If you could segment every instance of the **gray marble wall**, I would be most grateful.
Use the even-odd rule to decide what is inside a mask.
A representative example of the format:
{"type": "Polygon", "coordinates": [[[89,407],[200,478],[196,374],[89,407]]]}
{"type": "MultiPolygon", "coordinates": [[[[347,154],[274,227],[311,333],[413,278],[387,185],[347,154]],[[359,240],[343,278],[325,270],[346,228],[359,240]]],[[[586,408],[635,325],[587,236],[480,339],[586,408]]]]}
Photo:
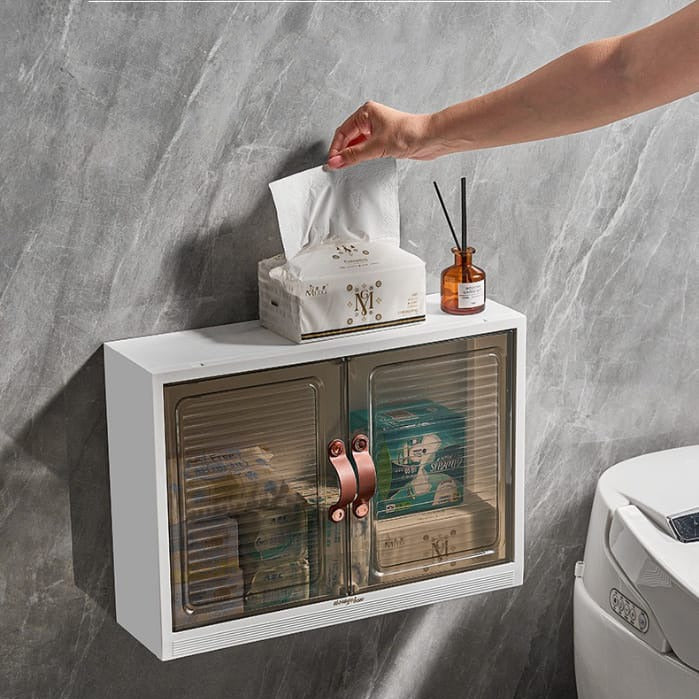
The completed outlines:
{"type": "Polygon", "coordinates": [[[547,698],[575,697],[571,635],[573,564],[580,556],[596,477],[612,463],[640,452],[698,442],[699,383],[698,162],[698,96],[586,135],[400,166],[404,246],[427,259],[431,291],[448,259],[449,240],[430,187],[436,177],[454,203],[459,174],[469,175],[472,235],[493,297],[529,315],[526,581],[522,588],[161,664],[114,622],[101,342],[105,340],[255,318],[256,310],[255,262],[281,250],[267,181],[319,162],[338,121],[367,98],[422,112],[497,87],[582,42],[642,26],[685,4],[682,0],[614,0],[608,4],[308,4],[100,5],[78,0],[29,0],[0,4],[0,397],[0,625],[0,697],[208,697],[547,698]]]}

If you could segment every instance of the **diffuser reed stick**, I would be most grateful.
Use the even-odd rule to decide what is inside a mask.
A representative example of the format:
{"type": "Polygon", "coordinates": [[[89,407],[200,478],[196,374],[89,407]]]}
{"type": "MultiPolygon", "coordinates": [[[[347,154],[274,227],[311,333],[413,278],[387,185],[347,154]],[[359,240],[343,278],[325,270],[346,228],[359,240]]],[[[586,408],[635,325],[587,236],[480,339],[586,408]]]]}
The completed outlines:
{"type": "Polygon", "coordinates": [[[433,181],[433,184],[446,219],[457,249],[459,249],[459,242],[454,229],[437,183],[436,181],[433,181]]]}
{"type": "Polygon", "coordinates": [[[461,246],[461,250],[465,251],[467,248],[467,215],[466,192],[466,178],[461,176],[461,235],[462,241],[461,246]]]}
{"type": "Polygon", "coordinates": [[[461,249],[464,254],[461,259],[462,260],[463,282],[472,283],[472,277],[467,260],[468,241],[467,240],[467,213],[466,190],[466,178],[461,176],[461,249]]]}

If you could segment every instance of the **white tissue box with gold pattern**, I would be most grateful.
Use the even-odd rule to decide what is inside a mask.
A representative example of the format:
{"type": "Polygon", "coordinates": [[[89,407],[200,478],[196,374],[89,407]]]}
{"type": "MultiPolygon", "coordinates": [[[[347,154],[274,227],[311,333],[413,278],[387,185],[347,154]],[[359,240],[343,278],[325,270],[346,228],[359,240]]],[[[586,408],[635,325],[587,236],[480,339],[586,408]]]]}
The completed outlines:
{"type": "Polygon", "coordinates": [[[261,261],[258,266],[260,320],[262,325],[296,342],[303,342],[346,333],[377,329],[425,320],[425,264],[421,259],[388,242],[352,240],[347,242],[329,241],[303,250],[288,261],[281,255],[261,261]]]}

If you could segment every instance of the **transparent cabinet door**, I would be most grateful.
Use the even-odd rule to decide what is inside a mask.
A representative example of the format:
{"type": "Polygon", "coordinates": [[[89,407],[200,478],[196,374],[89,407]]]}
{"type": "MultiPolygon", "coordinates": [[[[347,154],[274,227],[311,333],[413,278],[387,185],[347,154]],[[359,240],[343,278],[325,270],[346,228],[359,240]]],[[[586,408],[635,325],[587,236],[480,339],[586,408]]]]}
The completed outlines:
{"type": "Polygon", "coordinates": [[[179,630],[341,595],[346,592],[346,519],[338,523],[329,520],[328,509],[339,497],[338,480],[327,458],[327,441],[344,433],[342,366],[339,361],[165,386],[165,408],[173,629],[179,630]]]}
{"type": "Polygon", "coordinates": [[[511,457],[513,388],[511,384],[514,336],[512,331],[351,358],[349,362],[350,425],[352,434],[367,433],[377,476],[377,487],[366,519],[351,518],[352,586],[353,592],[465,570],[511,559],[511,457]]]}

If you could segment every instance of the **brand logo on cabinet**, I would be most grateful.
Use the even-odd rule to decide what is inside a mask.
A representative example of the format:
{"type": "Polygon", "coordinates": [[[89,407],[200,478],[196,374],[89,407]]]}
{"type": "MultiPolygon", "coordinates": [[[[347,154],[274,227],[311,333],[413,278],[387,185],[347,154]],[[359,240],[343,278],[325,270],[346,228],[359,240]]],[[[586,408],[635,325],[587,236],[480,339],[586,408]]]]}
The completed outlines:
{"type": "Polygon", "coordinates": [[[359,287],[348,283],[346,290],[351,297],[347,302],[347,307],[353,315],[347,318],[347,324],[352,325],[355,321],[364,322],[371,320],[380,321],[382,317],[377,308],[382,302],[381,298],[378,291],[382,285],[382,281],[378,280],[373,284],[362,283],[359,287]]]}
{"type": "Polygon", "coordinates": [[[359,596],[355,596],[351,597],[338,599],[333,602],[333,606],[336,607],[343,606],[347,606],[363,602],[365,597],[359,596]]]}
{"type": "Polygon", "coordinates": [[[312,297],[316,297],[322,295],[327,295],[327,284],[320,285],[316,285],[310,284],[306,290],[306,296],[312,297]]]}

